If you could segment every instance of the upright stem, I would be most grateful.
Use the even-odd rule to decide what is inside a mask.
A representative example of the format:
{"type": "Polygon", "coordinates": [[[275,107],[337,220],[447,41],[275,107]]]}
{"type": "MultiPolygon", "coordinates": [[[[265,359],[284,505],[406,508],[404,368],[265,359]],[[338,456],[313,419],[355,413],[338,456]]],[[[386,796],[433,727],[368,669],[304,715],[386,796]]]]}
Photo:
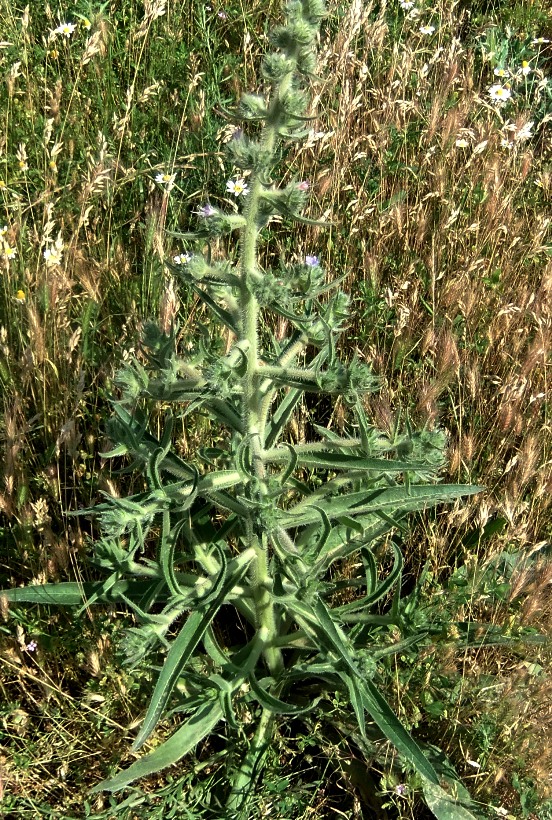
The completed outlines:
{"type": "MultiPolygon", "coordinates": [[[[252,501],[260,501],[267,492],[263,442],[261,438],[261,427],[264,394],[261,390],[262,370],[259,366],[259,345],[258,332],[259,304],[254,294],[253,281],[258,278],[257,251],[259,202],[264,189],[258,173],[252,176],[245,212],[246,222],[240,233],[240,294],[243,340],[248,342],[246,354],[246,371],[242,379],[243,393],[243,424],[244,434],[250,445],[251,467],[256,482],[250,484],[249,493],[252,501]]],[[[274,645],[278,630],[271,590],[272,582],[269,571],[268,552],[268,539],[252,513],[248,527],[248,545],[255,549],[256,557],[251,566],[252,586],[258,628],[266,627],[268,635],[267,646],[264,652],[265,660],[272,676],[278,677],[283,668],[282,651],[274,645]]],[[[274,152],[277,137],[277,125],[275,118],[279,97],[288,89],[292,79],[292,71],[283,80],[273,96],[261,140],[264,151],[274,152]]]]}

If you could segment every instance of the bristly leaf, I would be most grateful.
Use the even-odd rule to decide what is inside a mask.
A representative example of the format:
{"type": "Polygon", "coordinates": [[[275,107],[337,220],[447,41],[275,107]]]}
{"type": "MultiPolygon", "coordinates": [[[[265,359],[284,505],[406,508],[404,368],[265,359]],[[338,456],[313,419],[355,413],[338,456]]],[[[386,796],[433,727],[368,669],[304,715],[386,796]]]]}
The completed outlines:
{"type": "Polygon", "coordinates": [[[208,701],[203,705],[188,719],[184,725],[152,752],[142,757],[126,769],[120,772],[112,778],[101,782],[91,790],[91,794],[103,791],[115,792],[124,788],[134,781],[162,770],[176,763],[196,747],[201,740],[210,734],[223,715],[223,709],[218,699],[208,701]]]}
{"type": "Polygon", "coordinates": [[[169,698],[183,670],[226,597],[247,571],[248,563],[253,557],[253,552],[241,554],[242,561],[235,567],[233,572],[229,573],[226,558],[219,549],[220,570],[218,578],[208,597],[207,602],[189,615],[177,638],[173,641],[157,682],[145,717],[139,733],[133,745],[133,750],[138,750],[148,738],[162,715],[169,698]]]}

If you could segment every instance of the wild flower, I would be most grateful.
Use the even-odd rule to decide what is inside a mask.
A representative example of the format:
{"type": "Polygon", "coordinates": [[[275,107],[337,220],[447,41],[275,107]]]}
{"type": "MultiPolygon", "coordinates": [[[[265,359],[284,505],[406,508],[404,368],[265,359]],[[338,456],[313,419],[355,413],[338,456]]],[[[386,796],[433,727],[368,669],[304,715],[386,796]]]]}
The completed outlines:
{"type": "Polygon", "coordinates": [[[511,96],[511,90],[507,86],[499,84],[493,84],[488,90],[489,95],[492,101],[497,103],[502,104],[508,101],[511,96]]]}
{"type": "Polygon", "coordinates": [[[207,204],[199,207],[197,211],[195,212],[198,217],[203,218],[208,218],[214,216],[217,212],[214,207],[207,203],[207,204]]]}
{"type": "Polygon", "coordinates": [[[160,183],[158,184],[166,185],[169,191],[174,185],[176,177],[176,173],[171,174],[169,173],[158,173],[155,178],[155,182],[160,183]]]}
{"type": "Polygon", "coordinates": [[[397,784],[395,787],[395,793],[399,795],[404,795],[407,789],[407,788],[406,784],[397,784]]]}
{"type": "Polygon", "coordinates": [[[298,190],[305,192],[309,190],[310,188],[310,184],[309,182],[305,180],[306,181],[301,181],[297,186],[298,190]]]}
{"type": "Polygon", "coordinates": [[[0,239],[1,239],[7,234],[8,230],[8,226],[7,225],[3,225],[5,226],[0,227],[0,239]]]}
{"type": "Polygon", "coordinates": [[[319,259],[317,256],[313,255],[307,255],[305,258],[305,264],[310,267],[317,267],[319,264],[319,259]]]}
{"type": "Polygon", "coordinates": [[[48,245],[43,252],[43,256],[47,267],[54,267],[61,264],[63,251],[63,242],[59,236],[58,236],[53,245],[48,245]]]}
{"type": "Polygon", "coordinates": [[[26,645],[25,649],[29,652],[34,652],[37,648],[38,645],[36,641],[32,640],[26,645]]]}
{"type": "Polygon", "coordinates": [[[436,30],[434,26],[430,25],[424,25],[419,28],[419,32],[423,35],[429,35],[433,34],[436,30]]]}
{"type": "Polygon", "coordinates": [[[15,258],[17,254],[17,249],[16,247],[12,247],[7,244],[4,244],[3,250],[3,254],[6,259],[10,260],[15,258]]]}
{"type": "Polygon", "coordinates": [[[493,72],[495,76],[502,78],[508,78],[510,75],[509,71],[506,68],[502,67],[496,67],[493,72]]]}
{"type": "Polygon", "coordinates": [[[175,264],[180,265],[184,265],[188,263],[192,258],[193,254],[189,252],[184,253],[173,256],[173,260],[175,264]]]}
{"type": "Polygon", "coordinates": [[[470,144],[468,140],[462,137],[456,139],[455,144],[456,147],[461,149],[468,148],[470,144]]]}
{"type": "Polygon", "coordinates": [[[71,36],[76,29],[76,25],[72,23],[66,22],[68,23],[63,23],[55,29],[53,30],[52,34],[57,35],[62,35],[68,38],[71,36]]]}
{"type": "Polygon", "coordinates": [[[551,42],[551,40],[543,37],[537,37],[539,38],[534,38],[531,42],[531,44],[536,45],[542,45],[547,44],[551,42]]]}
{"type": "Polygon", "coordinates": [[[531,73],[532,69],[528,61],[527,60],[523,60],[521,66],[517,71],[516,73],[519,75],[523,76],[527,76],[531,73]]]}
{"type": "Polygon", "coordinates": [[[227,181],[226,186],[226,190],[230,193],[237,197],[239,196],[243,196],[249,193],[249,189],[244,179],[242,178],[235,178],[227,181]]]}
{"type": "Polygon", "coordinates": [[[414,6],[414,1],[412,0],[400,0],[400,5],[403,10],[407,11],[411,10],[414,6]]]}
{"type": "Polygon", "coordinates": [[[16,291],[15,297],[14,297],[16,301],[20,303],[24,303],[26,300],[26,296],[25,292],[21,289],[20,289],[16,291]]]}

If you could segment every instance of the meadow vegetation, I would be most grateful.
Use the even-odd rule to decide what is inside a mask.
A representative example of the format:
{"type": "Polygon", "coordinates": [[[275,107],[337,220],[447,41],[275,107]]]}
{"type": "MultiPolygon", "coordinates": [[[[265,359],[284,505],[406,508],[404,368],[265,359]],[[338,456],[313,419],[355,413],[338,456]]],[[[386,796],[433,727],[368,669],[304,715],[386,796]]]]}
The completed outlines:
{"type": "MultiPolygon", "coordinates": [[[[484,817],[545,818],[552,817],[551,556],[552,446],[548,373],[552,336],[551,140],[552,94],[552,16],[545,2],[330,2],[321,33],[308,136],[287,153],[283,183],[309,181],[309,216],[332,224],[293,226],[282,216],[265,229],[262,264],[317,258],[353,297],[354,312],[339,343],[342,355],[370,364],[381,386],[364,399],[365,415],[391,438],[405,427],[447,430],[447,458],[441,481],[483,485],[483,493],[415,516],[403,539],[402,619],[425,638],[378,662],[379,679],[400,720],[437,756],[444,751],[484,817]]],[[[196,229],[196,211],[207,203],[231,212],[240,198],[226,183],[237,176],[224,150],[235,129],[223,115],[244,92],[262,87],[259,69],[270,25],[283,14],[279,3],[203,4],[196,0],[17,5],[0,0],[0,106],[4,125],[0,145],[0,588],[74,580],[84,583],[104,577],[93,559],[96,520],[72,512],[143,489],[139,475],[112,470],[106,428],[116,372],[134,356],[143,361],[142,332],[152,318],[167,332],[178,317],[180,348],[219,338],[203,302],[180,280],[189,246],[171,234],[196,229]]],[[[131,611],[119,605],[73,610],[2,602],[0,624],[0,811],[8,817],[206,817],[225,753],[223,740],[214,738],[171,770],[143,781],[122,796],[87,793],[102,779],[135,759],[128,751],[145,712],[152,679],[151,665],[121,666],[125,629],[134,625],[131,611]]],[[[388,746],[378,741],[367,749],[337,692],[302,722],[294,716],[278,730],[257,797],[259,817],[421,818],[427,816],[418,775],[406,765],[400,771],[388,746]]],[[[318,424],[340,436],[350,423],[347,403],[308,395],[289,427],[289,440],[300,445],[318,424]]],[[[176,445],[184,456],[221,443],[212,419],[187,416],[175,420],[176,445]]],[[[152,749],[179,723],[176,709],[153,734],[152,749]]],[[[236,258],[232,237],[215,240],[215,255],[236,258]]],[[[283,335],[284,318],[270,330],[283,335]]]]}

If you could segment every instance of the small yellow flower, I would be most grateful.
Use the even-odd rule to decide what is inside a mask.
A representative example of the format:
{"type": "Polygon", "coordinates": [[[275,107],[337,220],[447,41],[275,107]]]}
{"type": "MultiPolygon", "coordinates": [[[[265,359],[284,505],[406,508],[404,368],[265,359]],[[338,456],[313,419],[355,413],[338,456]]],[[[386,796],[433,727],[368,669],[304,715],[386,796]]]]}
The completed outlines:
{"type": "Polygon", "coordinates": [[[49,165],[50,170],[57,172],[58,168],[57,169],[57,164],[54,159],[50,160],[49,165]]]}
{"type": "Polygon", "coordinates": [[[26,161],[22,160],[21,159],[18,163],[19,169],[24,172],[28,170],[29,167],[26,161]]]}
{"type": "Polygon", "coordinates": [[[51,59],[57,60],[59,56],[59,52],[54,48],[49,51],[49,55],[51,59]]]}
{"type": "Polygon", "coordinates": [[[5,184],[4,180],[0,179],[0,190],[6,188],[6,182],[5,184]]]}
{"type": "Polygon", "coordinates": [[[16,292],[15,296],[15,300],[23,304],[26,300],[26,295],[24,291],[20,289],[16,292]]]}

